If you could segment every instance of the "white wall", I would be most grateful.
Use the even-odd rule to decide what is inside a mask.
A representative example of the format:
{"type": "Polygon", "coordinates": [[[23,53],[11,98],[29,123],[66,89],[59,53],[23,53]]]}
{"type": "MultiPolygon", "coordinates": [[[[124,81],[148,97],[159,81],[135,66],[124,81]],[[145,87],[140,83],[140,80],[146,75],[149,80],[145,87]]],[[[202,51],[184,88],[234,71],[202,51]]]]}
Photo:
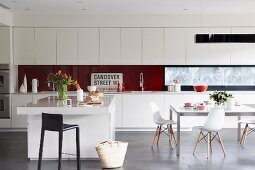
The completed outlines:
{"type": "Polygon", "coordinates": [[[210,26],[210,27],[229,26],[255,26],[255,14],[204,14],[200,16],[199,14],[146,14],[114,15],[44,15],[36,14],[38,15],[20,14],[14,14],[14,26],[41,27],[201,27],[201,26],[205,27],[210,26]]]}
{"type": "Polygon", "coordinates": [[[13,22],[13,15],[8,11],[0,7],[0,27],[1,25],[8,26],[12,26],[13,22]]]}

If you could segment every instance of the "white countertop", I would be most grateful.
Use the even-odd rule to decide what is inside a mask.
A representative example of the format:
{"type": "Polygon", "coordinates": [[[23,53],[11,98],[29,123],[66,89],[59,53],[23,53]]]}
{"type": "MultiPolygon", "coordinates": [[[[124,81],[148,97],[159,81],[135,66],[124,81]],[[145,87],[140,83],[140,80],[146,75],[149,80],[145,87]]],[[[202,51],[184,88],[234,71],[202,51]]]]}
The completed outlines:
{"type": "Polygon", "coordinates": [[[68,114],[72,115],[76,114],[81,115],[87,114],[85,115],[92,114],[105,114],[112,105],[114,105],[114,96],[112,95],[109,95],[102,97],[102,104],[88,105],[79,105],[76,99],[76,96],[71,96],[67,98],[73,99],[72,100],[72,104],[73,105],[69,106],[64,105],[62,101],[58,101],[56,97],[52,96],[48,97],[38,100],[36,100],[28,104],[17,107],[17,114],[40,114],[43,112],[47,113],[60,114],[68,114]]]}
{"type": "MultiPolygon", "coordinates": [[[[105,92],[103,93],[109,95],[114,94],[119,94],[128,95],[133,94],[131,95],[137,94],[141,95],[142,94],[156,94],[173,95],[190,95],[194,94],[195,95],[199,95],[210,94],[214,92],[214,91],[197,92],[193,91],[185,91],[177,92],[159,91],[127,91],[123,92],[105,92]]],[[[41,91],[37,93],[28,92],[26,93],[15,92],[12,94],[28,94],[32,95],[41,94],[45,94],[56,95],[57,92],[55,91],[41,91]]],[[[255,91],[227,91],[227,92],[235,94],[254,94],[255,96],[255,91]]],[[[69,91],[68,90],[67,95],[75,95],[76,93],[76,91],[69,91]]],[[[84,93],[90,93],[86,91],[85,91],[84,93]]]]}

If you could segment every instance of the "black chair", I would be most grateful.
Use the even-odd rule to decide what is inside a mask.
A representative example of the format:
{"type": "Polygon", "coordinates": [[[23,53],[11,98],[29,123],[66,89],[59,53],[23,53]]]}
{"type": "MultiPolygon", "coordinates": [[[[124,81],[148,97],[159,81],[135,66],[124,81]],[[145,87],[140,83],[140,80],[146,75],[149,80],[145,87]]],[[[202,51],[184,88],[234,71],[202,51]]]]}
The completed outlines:
{"type": "Polygon", "coordinates": [[[39,152],[38,169],[39,170],[41,170],[41,165],[43,149],[44,138],[45,130],[50,131],[54,131],[59,132],[59,144],[58,163],[58,170],[61,170],[61,164],[62,152],[62,148],[63,132],[68,130],[75,129],[76,129],[76,147],[77,165],[77,170],[80,170],[80,151],[79,132],[79,127],[78,125],[64,124],[63,123],[63,115],[59,114],[52,114],[42,113],[42,120],[41,135],[39,152]]]}

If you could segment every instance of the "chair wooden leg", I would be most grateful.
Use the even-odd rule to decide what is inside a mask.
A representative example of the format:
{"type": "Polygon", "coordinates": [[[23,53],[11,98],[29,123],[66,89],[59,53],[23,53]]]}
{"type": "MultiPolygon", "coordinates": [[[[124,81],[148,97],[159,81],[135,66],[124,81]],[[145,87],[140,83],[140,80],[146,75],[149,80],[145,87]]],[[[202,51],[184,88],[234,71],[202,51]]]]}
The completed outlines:
{"type": "Polygon", "coordinates": [[[245,125],[245,129],[244,127],[240,140],[240,145],[242,145],[242,143],[245,131],[246,127],[245,125]]]}
{"type": "Polygon", "coordinates": [[[244,129],[240,140],[240,144],[243,145],[244,138],[246,133],[247,127],[248,129],[248,124],[246,124],[244,129]]]}
{"type": "Polygon", "coordinates": [[[207,160],[209,156],[210,146],[210,138],[211,132],[208,132],[207,139],[207,160]]]}
{"type": "Polygon", "coordinates": [[[157,146],[158,144],[161,132],[162,126],[161,124],[159,127],[158,133],[157,146]]]}
{"type": "Polygon", "coordinates": [[[242,147],[246,146],[245,145],[246,140],[248,133],[249,127],[247,123],[247,127],[245,131],[245,132],[242,143],[242,147]]]}
{"type": "Polygon", "coordinates": [[[176,147],[177,145],[177,144],[174,132],[171,124],[170,125],[170,131],[174,140],[176,147]]]}
{"type": "Polygon", "coordinates": [[[158,131],[159,127],[158,125],[154,135],[153,141],[151,147],[152,148],[153,148],[154,142],[156,138],[157,134],[158,136],[158,131]]]}
{"type": "Polygon", "coordinates": [[[210,138],[209,143],[210,141],[210,151],[212,154],[212,133],[210,133],[210,137],[208,138],[210,138]]]}
{"type": "Polygon", "coordinates": [[[223,152],[225,157],[226,157],[226,155],[223,143],[219,133],[218,131],[217,134],[218,135],[221,146],[223,152]]]}
{"type": "Polygon", "coordinates": [[[195,153],[195,151],[199,142],[201,134],[202,134],[202,130],[201,130],[195,143],[194,149],[193,152],[193,156],[195,153]]]}
{"type": "Polygon", "coordinates": [[[172,140],[172,135],[170,131],[170,125],[167,125],[168,133],[169,137],[169,141],[171,145],[172,150],[173,149],[172,140]]]}

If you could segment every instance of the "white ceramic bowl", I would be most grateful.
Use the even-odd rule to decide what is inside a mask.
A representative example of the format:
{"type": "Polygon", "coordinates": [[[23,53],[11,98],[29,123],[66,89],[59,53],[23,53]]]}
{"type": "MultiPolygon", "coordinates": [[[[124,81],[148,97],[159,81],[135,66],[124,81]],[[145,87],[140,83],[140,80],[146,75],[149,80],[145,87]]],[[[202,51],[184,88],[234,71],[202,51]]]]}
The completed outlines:
{"type": "Polygon", "coordinates": [[[87,89],[89,92],[96,91],[96,86],[87,86],[87,89]]]}

